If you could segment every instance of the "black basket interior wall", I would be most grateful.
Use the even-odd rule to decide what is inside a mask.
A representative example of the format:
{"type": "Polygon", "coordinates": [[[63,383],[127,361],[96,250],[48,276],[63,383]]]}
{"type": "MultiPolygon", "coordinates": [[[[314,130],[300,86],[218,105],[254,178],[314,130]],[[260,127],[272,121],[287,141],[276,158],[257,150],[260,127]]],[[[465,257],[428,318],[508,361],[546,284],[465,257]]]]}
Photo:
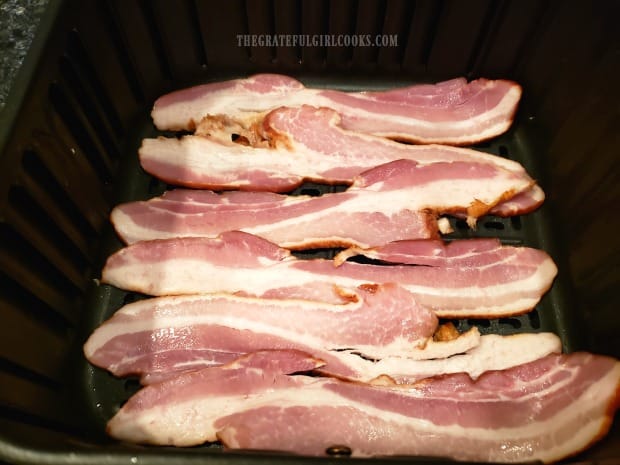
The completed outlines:
{"type": "MultiPolygon", "coordinates": [[[[147,197],[165,188],[138,169],[136,151],[141,138],[154,132],[149,115],[153,100],[163,93],[189,85],[261,72],[287,73],[311,84],[345,89],[376,88],[461,77],[512,78],[524,86],[524,97],[511,132],[477,148],[519,160],[536,177],[548,195],[544,208],[535,214],[506,220],[486,218],[475,234],[498,236],[508,243],[526,243],[549,250],[561,270],[552,292],[533,314],[513,319],[457,322],[462,329],[475,323],[484,331],[505,332],[552,329],[561,334],[566,350],[584,349],[620,357],[620,317],[617,313],[620,253],[620,218],[616,213],[620,187],[617,148],[620,144],[620,36],[616,28],[620,4],[615,2],[512,0],[416,0],[283,0],[183,1],[53,0],[0,122],[0,315],[4,330],[0,343],[0,461],[32,463],[117,461],[124,464],[133,456],[152,463],[169,459],[200,460],[207,452],[211,460],[266,460],[266,455],[222,454],[219,449],[178,450],[121,445],[106,438],[102,427],[107,410],[92,402],[122,400],[136,387],[90,371],[82,358],[81,345],[97,322],[132,296],[98,286],[97,279],[106,256],[119,245],[107,221],[111,208],[121,200],[147,197]],[[396,47],[239,47],[238,34],[396,34],[399,42],[396,47]]],[[[606,441],[579,459],[620,456],[617,427],[606,441]]],[[[473,234],[455,222],[458,236],[473,234]]]]}

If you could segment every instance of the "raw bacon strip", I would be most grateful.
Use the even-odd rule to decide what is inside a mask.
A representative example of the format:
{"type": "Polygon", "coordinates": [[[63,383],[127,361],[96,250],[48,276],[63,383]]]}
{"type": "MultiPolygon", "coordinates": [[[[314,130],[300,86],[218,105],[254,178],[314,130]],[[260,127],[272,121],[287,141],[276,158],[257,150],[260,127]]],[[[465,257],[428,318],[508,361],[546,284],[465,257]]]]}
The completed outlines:
{"type": "Polygon", "coordinates": [[[85,345],[84,352],[90,362],[119,376],[140,375],[144,385],[162,381],[183,372],[227,363],[244,354],[267,349],[300,349],[326,362],[320,371],[339,377],[368,382],[386,377],[394,382],[409,383],[438,374],[465,372],[475,377],[488,370],[504,368],[561,350],[561,343],[555,335],[547,333],[512,336],[480,335],[476,327],[450,341],[435,341],[429,338],[435,330],[437,321],[433,314],[418,306],[409,293],[391,284],[382,286],[366,286],[347,297],[358,301],[347,304],[328,304],[290,299],[278,301],[226,295],[165,297],[145,300],[127,305],[93,333],[85,345]]]}
{"type": "Polygon", "coordinates": [[[432,238],[438,236],[435,214],[461,212],[466,214],[472,224],[477,217],[485,214],[496,204],[530,188],[532,182],[527,175],[514,173],[491,165],[461,162],[438,163],[422,166],[408,160],[397,160],[369,170],[356,178],[352,187],[345,192],[318,196],[290,196],[256,192],[232,192],[195,201],[193,191],[174,194],[177,199],[185,196],[187,200],[172,200],[164,196],[147,202],[135,202],[118,206],[113,210],[111,218],[120,237],[127,243],[151,239],[186,236],[214,237],[225,231],[240,230],[258,235],[284,247],[296,249],[355,245],[366,247],[404,239],[432,238]]]}
{"type": "MultiPolygon", "coordinates": [[[[227,447],[285,451],[307,455],[325,455],[330,447],[338,445],[350,448],[353,456],[404,455],[440,456],[459,460],[505,462],[556,461],[582,450],[607,433],[618,404],[618,390],[620,379],[620,365],[615,359],[583,353],[552,355],[505,370],[485,373],[474,382],[464,373],[428,379],[414,386],[377,386],[339,381],[335,379],[284,375],[273,368],[262,370],[211,368],[183,375],[169,381],[145,388],[132,397],[108,423],[108,432],[116,438],[133,442],[183,446],[189,446],[220,439],[227,447]]],[[[302,358],[300,367],[307,367],[307,358],[302,358]]]]}
{"type": "MultiPolygon", "coordinates": [[[[240,232],[228,232],[214,239],[190,237],[138,242],[115,253],[108,260],[102,274],[103,281],[121,288],[153,295],[170,295],[219,292],[238,293],[269,298],[302,298],[333,301],[333,285],[349,288],[368,283],[398,283],[413,294],[419,303],[434,310],[438,316],[450,318],[509,316],[526,312],[533,308],[551,285],[557,272],[555,264],[545,252],[527,247],[506,247],[500,260],[480,266],[433,267],[400,265],[384,266],[347,262],[335,268],[333,260],[303,260],[294,258],[283,249],[258,237],[240,232]]],[[[467,247],[468,241],[463,240],[463,248],[467,247]]]]}
{"type": "Polygon", "coordinates": [[[148,201],[129,202],[115,207],[111,214],[111,221],[122,240],[129,244],[144,240],[180,237],[214,237],[225,231],[239,230],[258,235],[287,248],[300,249],[357,245],[366,246],[382,244],[386,239],[431,238],[439,236],[436,215],[429,212],[392,205],[378,211],[374,203],[364,203],[364,195],[360,196],[353,192],[346,192],[315,197],[260,193],[228,192],[213,196],[210,203],[195,202],[195,196],[205,197],[201,192],[176,190],[174,197],[179,198],[184,196],[187,200],[171,200],[168,193],[148,201]]]}
{"type": "MultiPolygon", "coordinates": [[[[319,371],[324,374],[344,379],[381,384],[390,383],[409,384],[430,376],[451,373],[464,372],[475,378],[485,371],[506,368],[553,353],[560,352],[561,344],[558,337],[550,333],[542,333],[514,336],[481,335],[475,327],[449,341],[439,341],[429,340],[425,347],[409,349],[407,357],[390,356],[377,360],[369,360],[349,350],[334,351],[312,346],[305,346],[301,343],[291,344],[271,335],[264,335],[221,327],[215,329],[216,344],[212,350],[204,350],[197,354],[185,349],[154,354],[149,365],[139,365],[133,360],[121,360],[128,373],[140,375],[140,382],[145,385],[161,382],[185,372],[228,363],[245,354],[249,354],[268,346],[277,347],[295,347],[324,361],[319,371]],[[523,351],[523,343],[531,349],[523,351]]],[[[118,360],[118,353],[114,359],[108,357],[112,352],[106,350],[98,366],[113,371],[106,363],[118,360]]]]}
{"type": "Polygon", "coordinates": [[[462,78],[431,85],[417,85],[387,91],[347,93],[331,90],[307,89],[298,81],[289,77],[271,74],[259,74],[248,78],[207,84],[175,92],[161,97],[155,102],[152,114],[155,125],[161,130],[193,130],[203,118],[209,115],[223,115],[234,120],[244,122],[247,128],[256,120],[258,114],[283,106],[293,107],[303,105],[332,108],[343,116],[343,125],[346,129],[420,143],[442,143],[462,145],[470,144],[496,136],[506,131],[511,125],[521,94],[521,87],[512,81],[479,79],[468,83],[462,78]]]}
{"type": "MultiPolygon", "coordinates": [[[[238,189],[254,191],[287,192],[306,181],[336,184],[351,184],[354,177],[366,170],[394,160],[407,159],[423,164],[458,161],[488,164],[525,175],[523,167],[516,162],[475,150],[437,145],[406,145],[378,137],[345,130],[340,127],[340,116],[332,109],[304,106],[297,108],[281,108],[268,113],[264,120],[262,131],[271,147],[253,147],[231,142],[231,129],[210,131],[208,136],[185,136],[180,139],[144,139],[139,152],[141,164],[146,171],[170,184],[219,190],[226,189],[238,189]]],[[[490,213],[512,215],[530,212],[542,203],[545,195],[538,186],[534,195],[524,195],[522,201],[503,208],[495,207],[490,213]]]]}
{"type": "Polygon", "coordinates": [[[424,348],[437,329],[438,321],[433,312],[417,304],[412,294],[395,284],[361,286],[353,290],[338,290],[347,303],[334,304],[300,300],[250,298],[225,294],[164,297],[139,301],[125,306],[93,333],[85,345],[85,354],[91,363],[105,368],[118,376],[149,373],[155,371],[172,372],[177,366],[208,364],[201,360],[203,354],[208,354],[207,360],[218,354],[242,354],[264,349],[282,349],[295,348],[312,353],[337,350],[355,352],[371,358],[383,358],[389,356],[414,357],[424,353],[424,348]],[[152,364],[155,356],[168,364],[152,364]]]}
{"type": "Polygon", "coordinates": [[[289,374],[305,372],[309,372],[326,365],[323,361],[310,356],[306,353],[292,349],[285,350],[267,350],[257,351],[247,355],[240,356],[220,367],[220,372],[225,371],[236,371],[239,373],[244,373],[249,369],[256,369],[266,373],[272,373],[289,374]]]}
{"type": "MultiPolygon", "coordinates": [[[[360,381],[380,380],[387,376],[391,382],[398,384],[410,384],[423,379],[440,375],[459,373],[465,373],[474,379],[488,371],[505,369],[533,361],[550,354],[562,352],[561,340],[554,333],[522,333],[511,335],[488,334],[480,336],[478,344],[455,355],[454,345],[461,339],[465,339],[474,328],[453,341],[443,342],[434,342],[427,350],[437,352],[437,358],[415,360],[398,357],[387,357],[370,363],[366,360],[353,359],[349,356],[344,360],[356,375],[341,376],[360,381]],[[440,355],[442,343],[446,348],[445,356],[440,355]]],[[[327,366],[318,368],[321,372],[336,376],[341,375],[327,366]]]]}

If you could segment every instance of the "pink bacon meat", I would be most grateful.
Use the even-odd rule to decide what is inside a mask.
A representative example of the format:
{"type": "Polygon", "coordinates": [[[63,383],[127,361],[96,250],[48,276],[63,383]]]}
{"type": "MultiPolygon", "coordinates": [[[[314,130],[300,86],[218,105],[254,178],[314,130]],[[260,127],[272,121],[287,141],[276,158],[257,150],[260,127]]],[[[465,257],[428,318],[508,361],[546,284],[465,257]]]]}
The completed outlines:
{"type": "Polygon", "coordinates": [[[557,336],[546,333],[505,337],[490,335],[481,337],[475,328],[451,340],[435,341],[432,337],[437,327],[437,318],[433,313],[417,304],[410,293],[393,284],[378,286],[362,286],[354,292],[341,290],[341,294],[348,302],[336,304],[294,299],[257,299],[226,294],[177,296],[148,299],[126,305],[94,332],[84,346],[85,355],[90,362],[119,376],[140,375],[144,385],[175,376],[182,372],[230,362],[243,354],[269,349],[300,349],[327,362],[321,371],[342,377],[368,382],[386,376],[398,383],[408,383],[433,375],[456,372],[468,372],[472,377],[490,369],[502,368],[562,350],[557,336]]]}
{"type": "MultiPolygon", "coordinates": [[[[340,117],[333,109],[304,106],[296,108],[281,108],[268,113],[263,122],[263,131],[272,147],[253,147],[231,142],[229,130],[217,139],[209,136],[185,136],[180,139],[170,138],[144,139],[139,152],[141,164],[146,171],[170,184],[219,190],[226,189],[238,189],[252,191],[284,192],[292,190],[304,181],[313,181],[332,184],[351,184],[356,176],[367,170],[382,164],[400,159],[408,159],[423,164],[458,161],[491,164],[525,176],[524,168],[516,162],[474,150],[437,145],[406,145],[375,136],[345,130],[340,127],[340,117]]],[[[537,208],[545,198],[539,186],[535,185],[523,194],[523,199],[512,207],[507,207],[502,203],[492,209],[491,213],[503,215],[524,214],[537,208]]]]}
{"type": "Polygon", "coordinates": [[[524,313],[533,308],[554,281],[557,269],[551,258],[543,251],[525,247],[496,246],[500,249],[497,260],[477,266],[462,265],[450,266],[411,266],[407,265],[383,266],[347,262],[336,268],[332,260],[298,260],[286,250],[258,237],[241,232],[227,232],[214,239],[190,237],[138,242],[115,253],[108,259],[102,274],[103,281],[123,289],[154,295],[170,295],[220,292],[241,293],[253,296],[285,298],[308,298],[316,300],[333,300],[333,285],[349,288],[368,283],[398,283],[412,293],[420,304],[433,309],[438,316],[450,318],[479,317],[497,317],[524,313]]]}
{"type": "Polygon", "coordinates": [[[270,355],[277,360],[266,366],[263,361],[252,364],[253,355],[241,363],[184,374],[171,380],[145,388],[132,397],[108,423],[108,432],[114,437],[132,442],[182,446],[191,446],[219,439],[229,448],[279,450],[300,454],[322,456],[333,446],[348,447],[353,456],[404,455],[440,456],[461,460],[503,462],[555,461],[576,453],[587,447],[605,434],[617,409],[620,365],[615,359],[583,353],[552,355],[505,370],[485,373],[475,381],[463,373],[427,379],[413,386],[377,386],[301,375],[287,376],[286,372],[307,370],[312,360],[297,353],[282,355],[270,355]],[[295,370],[290,359],[299,356],[299,369],[295,370]],[[281,369],[277,361],[279,357],[286,358],[281,369]]]}
{"type": "Polygon", "coordinates": [[[342,126],[347,129],[407,141],[423,143],[442,143],[456,145],[466,145],[494,137],[506,131],[512,123],[521,94],[521,87],[513,81],[478,79],[469,83],[462,78],[431,85],[417,85],[385,91],[348,93],[332,90],[305,88],[299,81],[286,76],[270,74],[259,74],[247,78],[201,85],[162,96],[154,104],[152,116],[156,126],[163,130],[193,130],[207,115],[223,115],[234,120],[244,122],[248,128],[261,113],[283,106],[294,107],[306,104],[314,106],[331,108],[342,115],[342,126]]]}
{"type": "Polygon", "coordinates": [[[357,177],[352,187],[345,192],[318,196],[290,196],[261,192],[229,192],[219,195],[183,190],[151,200],[120,205],[113,210],[111,219],[121,238],[129,244],[140,240],[185,236],[216,237],[221,231],[240,230],[258,235],[284,247],[295,249],[341,246],[374,246],[397,240],[433,238],[438,236],[437,213],[465,213],[471,224],[498,203],[528,189],[532,182],[527,175],[521,175],[490,165],[461,162],[438,163],[422,166],[408,160],[397,160],[372,169],[357,177]]]}

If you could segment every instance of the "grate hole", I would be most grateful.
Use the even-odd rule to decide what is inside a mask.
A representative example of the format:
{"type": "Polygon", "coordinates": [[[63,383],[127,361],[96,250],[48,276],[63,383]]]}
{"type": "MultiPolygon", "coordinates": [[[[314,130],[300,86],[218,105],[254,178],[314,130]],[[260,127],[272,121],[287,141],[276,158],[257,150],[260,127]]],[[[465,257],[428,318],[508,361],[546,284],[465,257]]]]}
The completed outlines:
{"type": "Polygon", "coordinates": [[[515,318],[500,318],[499,320],[499,324],[509,326],[514,329],[519,329],[522,327],[522,323],[519,319],[515,318]]]}
{"type": "Polygon", "coordinates": [[[510,220],[511,226],[513,229],[518,231],[522,229],[522,225],[521,218],[520,216],[512,216],[514,217],[510,217],[510,220]]]}
{"type": "Polygon", "coordinates": [[[134,394],[141,388],[141,384],[137,378],[129,378],[124,381],[124,389],[129,395],[133,395],[134,394]]]}
{"type": "Polygon", "coordinates": [[[485,221],[483,224],[485,229],[500,230],[504,230],[505,226],[502,222],[498,221],[485,221]]]}
{"type": "Polygon", "coordinates": [[[329,186],[329,192],[333,193],[337,193],[346,191],[349,187],[348,185],[340,185],[339,184],[335,185],[329,186]]]}
{"type": "Polygon", "coordinates": [[[321,193],[318,189],[314,188],[303,188],[305,189],[301,189],[300,194],[303,195],[315,196],[319,196],[322,194],[321,193]]]}
{"type": "MultiPolygon", "coordinates": [[[[0,272],[0,293],[2,301],[7,302],[37,320],[43,323],[46,328],[64,337],[68,337],[69,333],[73,327],[71,323],[46,303],[31,293],[28,289],[24,288],[25,283],[19,283],[14,279],[3,272],[0,272]]],[[[0,236],[4,242],[9,235],[0,228],[0,236]]],[[[8,244],[13,247],[17,247],[21,245],[13,240],[8,244]]]]}
{"type": "MultiPolygon", "coordinates": [[[[151,177],[149,181],[148,188],[148,192],[152,195],[161,195],[161,193],[165,190],[164,183],[158,179],[154,177],[151,177]]],[[[169,187],[174,189],[174,186],[169,187]]]]}
{"type": "Polygon", "coordinates": [[[469,230],[469,227],[466,221],[462,219],[457,219],[455,222],[456,229],[462,231],[469,230]]]}
{"type": "Polygon", "coordinates": [[[57,180],[43,163],[37,153],[31,150],[26,150],[23,154],[22,161],[22,165],[26,173],[34,180],[41,185],[44,186],[46,191],[52,198],[55,204],[65,212],[82,235],[88,239],[92,239],[97,236],[97,232],[83,216],[73,201],[61,186],[57,180]]]}
{"type": "Polygon", "coordinates": [[[67,53],[78,66],[81,72],[86,76],[86,80],[94,90],[94,95],[103,110],[108,121],[117,136],[121,137],[124,133],[123,127],[117,112],[106,88],[101,82],[97,73],[78,33],[76,30],[72,30],[69,34],[67,45],[67,53]]]}
{"type": "Polygon", "coordinates": [[[336,254],[343,249],[310,249],[308,250],[292,251],[292,254],[296,257],[302,259],[332,259],[336,254]]]}
{"type": "Polygon", "coordinates": [[[491,325],[491,321],[487,319],[468,319],[467,321],[470,326],[476,326],[482,328],[489,328],[491,325]]]}
{"type": "Polygon", "coordinates": [[[110,134],[106,125],[102,119],[99,111],[91,96],[84,86],[77,72],[73,63],[65,56],[60,58],[59,66],[61,74],[67,83],[69,88],[75,97],[75,101],[79,103],[83,113],[100,140],[107,153],[114,158],[119,158],[119,152],[116,146],[113,138],[110,134]]]}
{"type": "MultiPolygon", "coordinates": [[[[491,142],[489,141],[483,141],[476,143],[472,148],[476,150],[483,149],[490,149],[491,147],[491,142]]],[[[490,150],[481,150],[487,152],[490,150]]]]}
{"type": "Polygon", "coordinates": [[[509,152],[508,153],[508,148],[504,145],[500,145],[499,148],[499,154],[504,157],[507,157],[509,152]]]}
{"type": "Polygon", "coordinates": [[[125,305],[139,301],[145,299],[144,295],[136,293],[126,293],[123,299],[123,305],[125,305]]]}
{"type": "MultiPolygon", "coordinates": [[[[68,259],[73,266],[80,270],[85,270],[87,264],[80,252],[67,237],[63,234],[40,206],[31,197],[26,190],[18,186],[12,186],[9,192],[9,203],[15,211],[20,213],[33,229],[45,234],[51,244],[62,253],[63,257],[68,259]]],[[[10,253],[21,255],[22,261],[33,264],[31,269],[35,269],[61,289],[63,293],[74,295],[80,294],[80,290],[59,270],[40,254],[29,254],[25,257],[22,251],[28,249],[35,251],[19,234],[5,225],[3,232],[6,240],[14,244],[18,248],[10,253]]]]}
{"type": "Polygon", "coordinates": [[[341,192],[347,189],[348,186],[336,185],[328,185],[310,182],[306,182],[289,193],[294,196],[299,195],[303,195],[318,196],[322,195],[326,193],[330,193],[341,192]]]}
{"type": "Polygon", "coordinates": [[[102,155],[98,149],[89,132],[82,123],[61,87],[55,83],[51,83],[49,90],[49,97],[54,109],[60,116],[71,134],[80,147],[82,152],[104,184],[111,182],[111,174],[103,159],[102,155]]]}
{"type": "Polygon", "coordinates": [[[540,329],[541,325],[540,321],[540,317],[537,309],[533,309],[528,315],[528,317],[531,328],[536,329],[540,329]]]}

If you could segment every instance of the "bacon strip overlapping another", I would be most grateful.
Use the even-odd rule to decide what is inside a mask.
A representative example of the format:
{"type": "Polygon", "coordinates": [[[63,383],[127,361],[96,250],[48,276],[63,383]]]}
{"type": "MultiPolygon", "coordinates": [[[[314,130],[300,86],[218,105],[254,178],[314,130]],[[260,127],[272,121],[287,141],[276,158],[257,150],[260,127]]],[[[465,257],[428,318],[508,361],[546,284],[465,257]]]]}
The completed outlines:
{"type": "MultiPolygon", "coordinates": [[[[230,137],[237,129],[210,127],[206,135],[171,138],[144,139],[139,152],[141,164],[146,171],[170,184],[187,187],[220,190],[237,189],[251,191],[286,192],[307,181],[331,184],[351,184],[356,176],[379,165],[401,159],[411,160],[422,165],[440,162],[469,162],[487,164],[525,175],[525,171],[519,163],[475,150],[438,145],[407,145],[379,137],[346,130],[340,127],[340,116],[332,109],[303,106],[296,108],[279,108],[267,114],[253,137],[264,137],[260,146],[250,146],[232,142],[230,137]]],[[[490,213],[504,216],[527,213],[537,208],[544,200],[544,194],[538,185],[534,185],[522,194],[518,202],[505,205],[509,200],[492,208],[490,213]]]]}
{"type": "Polygon", "coordinates": [[[502,462],[554,461],[580,451],[604,435],[618,406],[618,385],[620,381],[620,363],[611,358],[583,353],[551,355],[505,370],[487,372],[474,381],[464,373],[428,379],[412,386],[380,386],[299,375],[289,376],[284,373],[306,371],[322,363],[299,353],[280,352],[276,353],[258,353],[222,367],[207,368],[147,387],[133,396],[109,422],[107,431],[114,437],[132,442],[182,446],[192,446],[219,439],[230,448],[279,450],[308,455],[324,455],[331,446],[347,447],[354,456],[401,455],[438,456],[460,460],[502,462]]]}
{"type": "Polygon", "coordinates": [[[408,383],[430,376],[455,372],[465,372],[475,376],[484,371],[512,366],[562,350],[559,338],[549,333],[501,337],[493,335],[481,336],[476,328],[443,340],[435,340],[439,320],[434,313],[418,304],[411,293],[394,284],[361,286],[356,289],[338,290],[344,301],[338,304],[296,299],[269,299],[244,297],[227,294],[170,296],[143,300],[127,305],[116,312],[112,318],[95,330],[85,345],[84,352],[90,362],[108,370],[117,376],[140,375],[144,385],[175,376],[182,372],[230,362],[242,355],[264,350],[295,349],[309,353],[327,362],[321,371],[339,377],[368,382],[387,376],[395,382],[408,383]],[[528,343],[530,350],[522,350],[522,343],[528,343]]]}
{"type": "Polygon", "coordinates": [[[347,191],[314,197],[306,195],[292,196],[262,192],[226,192],[217,196],[209,191],[176,190],[149,201],[132,202],[115,207],[110,217],[120,237],[127,243],[151,239],[188,236],[214,237],[223,232],[239,230],[258,235],[283,247],[294,249],[355,246],[372,247],[399,240],[433,238],[439,236],[440,228],[436,219],[441,213],[466,215],[471,225],[494,206],[530,188],[533,181],[524,173],[518,174],[496,166],[470,162],[441,162],[428,165],[419,165],[409,160],[397,160],[364,172],[347,191]]]}

